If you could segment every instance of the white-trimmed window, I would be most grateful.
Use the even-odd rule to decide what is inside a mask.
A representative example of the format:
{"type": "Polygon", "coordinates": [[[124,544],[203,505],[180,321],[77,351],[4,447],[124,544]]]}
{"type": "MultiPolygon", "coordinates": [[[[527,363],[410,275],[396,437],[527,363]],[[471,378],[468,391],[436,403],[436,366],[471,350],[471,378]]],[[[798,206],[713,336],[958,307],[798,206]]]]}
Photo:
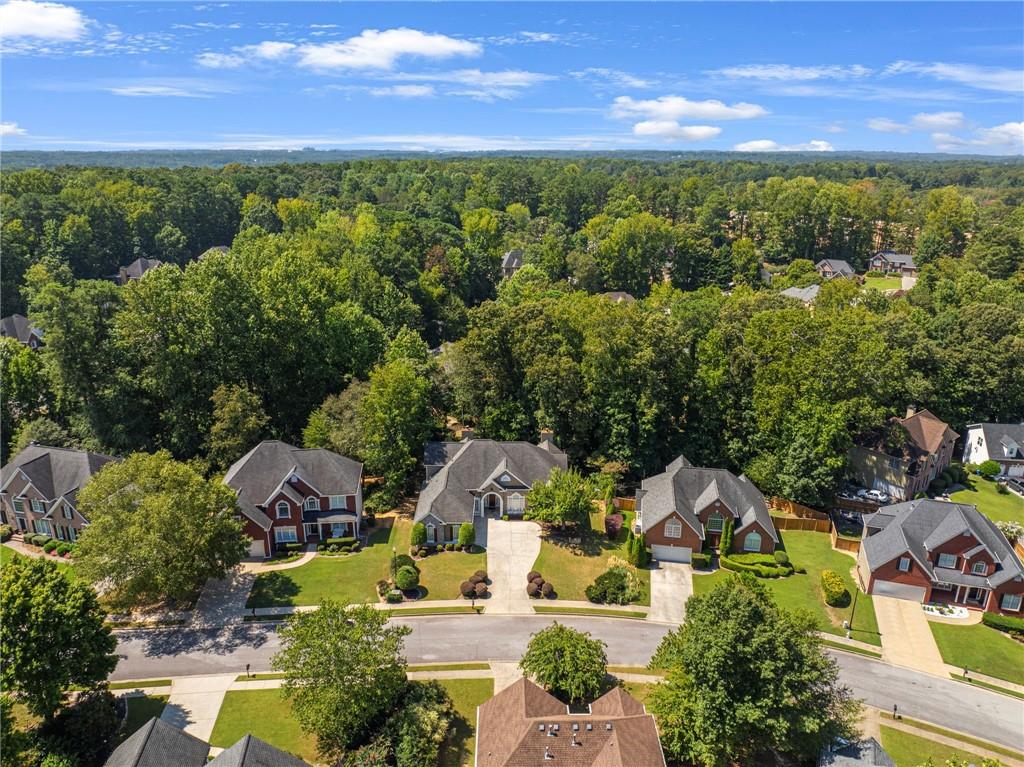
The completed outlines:
{"type": "Polygon", "coordinates": [[[286,519],[291,517],[291,512],[289,504],[284,501],[279,501],[276,505],[276,519],[286,519]]]}
{"type": "Polygon", "coordinates": [[[709,516],[707,526],[707,531],[713,533],[719,533],[723,531],[724,527],[724,519],[722,515],[717,512],[712,512],[709,516]]]}
{"type": "Polygon", "coordinates": [[[31,507],[33,512],[39,514],[44,513],[45,509],[42,501],[35,499],[31,499],[31,507]]]}
{"type": "Polygon", "coordinates": [[[63,516],[67,519],[73,519],[73,511],[69,505],[65,503],[63,506],[63,516]]]}
{"type": "Polygon", "coordinates": [[[313,496],[305,498],[304,505],[304,509],[308,511],[315,511],[319,510],[320,506],[319,499],[313,496]]]}
{"type": "Polygon", "coordinates": [[[342,495],[333,495],[329,497],[329,508],[333,510],[338,509],[343,509],[347,508],[346,500],[346,496],[342,495]]]}
{"type": "Polygon", "coordinates": [[[948,568],[956,568],[957,558],[956,554],[941,553],[938,556],[937,563],[939,567],[948,568]]]}
{"type": "Polygon", "coordinates": [[[938,582],[933,585],[933,590],[948,592],[952,591],[954,587],[951,583],[938,582]]]}
{"type": "Polygon", "coordinates": [[[278,527],[274,528],[275,532],[275,543],[293,543],[297,542],[297,534],[296,527],[292,526],[288,526],[286,527],[278,527]]]}
{"type": "Polygon", "coordinates": [[[77,530],[73,527],[69,527],[68,530],[69,536],[69,540],[74,543],[77,539],[77,530]]]}
{"type": "Polygon", "coordinates": [[[36,532],[41,534],[52,535],[52,529],[49,520],[35,520],[34,524],[36,529],[36,532]]]}
{"type": "Polygon", "coordinates": [[[437,540],[436,533],[436,527],[432,524],[426,524],[426,542],[430,544],[434,544],[437,540]]]}
{"type": "Polygon", "coordinates": [[[1020,611],[1022,603],[1022,594],[1003,594],[1000,601],[1000,605],[1001,609],[1009,611],[1020,611]]]}
{"type": "Polygon", "coordinates": [[[682,524],[677,518],[671,518],[666,522],[664,530],[666,538],[681,538],[682,534],[682,524]]]}
{"type": "Polygon", "coordinates": [[[898,561],[898,570],[901,572],[910,572],[911,561],[909,557],[900,557],[898,561]]]}
{"type": "Polygon", "coordinates": [[[987,572],[987,564],[982,561],[976,562],[972,565],[972,573],[979,575],[985,575],[987,572]]]}
{"type": "Polygon", "coordinates": [[[17,498],[13,500],[14,513],[24,515],[25,511],[23,499],[17,498]]]}
{"type": "Polygon", "coordinates": [[[514,493],[509,497],[508,502],[507,511],[510,513],[518,513],[524,511],[525,502],[525,498],[522,494],[514,493]]]}
{"type": "Polygon", "coordinates": [[[755,531],[752,531],[745,536],[744,543],[744,552],[760,552],[762,540],[760,534],[755,531]]]}

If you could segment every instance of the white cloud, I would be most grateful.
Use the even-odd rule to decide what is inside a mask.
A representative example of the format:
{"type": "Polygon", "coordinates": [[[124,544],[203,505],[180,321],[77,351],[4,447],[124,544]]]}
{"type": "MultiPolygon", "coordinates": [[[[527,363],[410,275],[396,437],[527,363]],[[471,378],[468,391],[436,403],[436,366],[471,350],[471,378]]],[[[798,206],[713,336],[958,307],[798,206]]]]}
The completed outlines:
{"type": "Polygon", "coordinates": [[[872,130],[880,132],[893,133],[908,133],[911,126],[883,117],[867,119],[867,126],[872,130]]]}
{"type": "Polygon", "coordinates": [[[782,64],[755,64],[730,67],[710,71],[709,73],[731,79],[748,79],[768,81],[804,81],[826,79],[846,80],[862,78],[872,73],[872,70],[859,64],[846,65],[796,66],[782,64]]]}
{"type": "Polygon", "coordinates": [[[24,135],[27,133],[26,129],[19,127],[17,123],[11,122],[0,122],[0,136],[9,136],[24,135]]]}
{"type": "Polygon", "coordinates": [[[956,111],[945,111],[947,112],[925,113],[919,113],[914,116],[911,121],[912,126],[918,130],[935,131],[944,131],[955,130],[963,127],[965,122],[963,113],[956,111]]]}
{"type": "Polygon", "coordinates": [[[435,95],[435,90],[433,86],[427,85],[395,85],[386,87],[370,88],[368,92],[372,95],[377,96],[392,96],[406,98],[416,98],[431,97],[435,95]]]}
{"type": "Polygon", "coordinates": [[[10,0],[0,6],[0,38],[21,38],[25,37],[56,41],[77,41],[85,34],[88,19],[76,8],[58,3],[50,2],[36,2],[32,0],[10,0]]]}
{"type": "Polygon", "coordinates": [[[1009,122],[989,128],[980,128],[975,130],[971,138],[965,138],[944,132],[933,133],[932,137],[938,150],[942,151],[958,151],[975,149],[984,151],[989,150],[999,153],[1007,153],[1020,154],[1024,151],[1024,122],[1009,122]]]}
{"type": "Polygon", "coordinates": [[[888,65],[884,71],[884,75],[915,74],[929,76],[938,80],[954,82],[979,89],[1012,93],[1024,93],[1024,70],[995,67],[986,67],[968,64],[941,62],[926,63],[909,61],[898,61],[888,65]]]}
{"type": "Polygon", "coordinates": [[[117,96],[146,98],[151,97],[205,98],[213,98],[216,94],[229,93],[233,90],[219,83],[193,78],[153,78],[117,83],[100,83],[100,89],[117,96]]]}
{"type": "Polygon", "coordinates": [[[633,126],[633,134],[640,136],[655,136],[670,140],[698,141],[707,140],[718,136],[721,132],[721,128],[713,126],[683,126],[673,120],[653,120],[639,122],[633,126]]]}
{"type": "Polygon", "coordinates": [[[196,63],[203,67],[215,69],[227,69],[240,67],[247,62],[242,56],[235,54],[231,54],[212,52],[204,52],[197,55],[195,59],[196,63]]]}
{"type": "Polygon", "coordinates": [[[297,48],[300,66],[318,70],[349,69],[392,69],[401,57],[416,56],[434,59],[443,59],[458,56],[476,56],[482,52],[482,46],[477,43],[407,28],[383,30],[365,29],[361,34],[342,42],[302,45],[297,48]]]}
{"type": "Polygon", "coordinates": [[[177,97],[200,98],[212,98],[211,94],[198,91],[191,91],[181,87],[154,85],[133,85],[127,86],[112,87],[107,90],[114,95],[130,97],[177,97]]]}
{"type": "Polygon", "coordinates": [[[237,68],[256,61],[276,61],[281,60],[288,56],[297,46],[293,43],[277,41],[264,41],[257,44],[236,47],[232,49],[235,53],[204,52],[196,56],[196,63],[203,67],[217,69],[228,69],[237,68]]]}
{"type": "Polygon", "coordinates": [[[804,144],[784,145],[772,140],[761,139],[745,142],[734,145],[733,150],[743,152],[830,152],[835,150],[829,142],[821,140],[812,140],[804,144]]]}
{"type": "Polygon", "coordinates": [[[245,55],[248,55],[267,60],[278,60],[286,56],[297,47],[294,43],[278,41],[264,41],[257,44],[244,46],[234,49],[245,55]]]}
{"type": "Polygon", "coordinates": [[[468,97],[483,101],[505,100],[519,97],[524,89],[558,78],[551,75],[521,70],[482,71],[478,69],[463,69],[450,71],[415,73],[397,73],[389,78],[400,81],[444,83],[462,87],[453,87],[446,91],[445,95],[468,97]]]}
{"type": "Polygon", "coordinates": [[[651,120],[677,120],[685,118],[711,120],[748,119],[767,115],[768,111],[759,105],[741,102],[729,105],[717,100],[693,101],[680,96],[671,95],[649,100],[636,100],[627,96],[620,96],[615,99],[612,106],[612,116],[620,118],[642,117],[651,120]]]}
{"type": "Polygon", "coordinates": [[[837,123],[831,123],[823,128],[826,132],[834,134],[845,132],[845,128],[841,124],[837,123]]]}
{"type": "Polygon", "coordinates": [[[542,42],[558,42],[561,38],[561,36],[555,33],[545,32],[537,32],[523,31],[519,33],[523,38],[529,42],[533,42],[537,43],[542,42]]]}
{"type": "Polygon", "coordinates": [[[591,67],[581,70],[569,71],[570,75],[579,80],[586,81],[594,85],[618,88],[626,88],[645,89],[653,87],[656,83],[653,81],[644,79],[623,71],[604,67],[591,67]]]}

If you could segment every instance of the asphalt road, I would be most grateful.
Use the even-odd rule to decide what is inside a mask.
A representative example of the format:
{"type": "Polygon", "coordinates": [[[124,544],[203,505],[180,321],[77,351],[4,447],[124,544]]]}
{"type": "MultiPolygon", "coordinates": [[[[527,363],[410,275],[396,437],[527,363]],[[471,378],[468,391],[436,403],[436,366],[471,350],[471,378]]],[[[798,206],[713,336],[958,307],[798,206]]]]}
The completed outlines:
{"type": "MultiPolygon", "coordinates": [[[[870,706],[890,710],[895,703],[903,716],[932,723],[1024,751],[1024,701],[969,685],[901,668],[850,653],[836,652],[843,682],[870,706]]],[[[280,645],[274,625],[253,623],[216,630],[169,629],[119,632],[120,661],[111,680],[159,678],[245,671],[248,663],[252,672],[269,670],[269,661],[280,645]]],[[[412,626],[414,632],[405,640],[408,662],[519,660],[531,635],[552,621],[548,617],[450,615],[397,619],[395,623],[412,626]]],[[[559,616],[558,621],[605,640],[610,664],[645,665],[670,626],[628,620],[559,616]]]]}

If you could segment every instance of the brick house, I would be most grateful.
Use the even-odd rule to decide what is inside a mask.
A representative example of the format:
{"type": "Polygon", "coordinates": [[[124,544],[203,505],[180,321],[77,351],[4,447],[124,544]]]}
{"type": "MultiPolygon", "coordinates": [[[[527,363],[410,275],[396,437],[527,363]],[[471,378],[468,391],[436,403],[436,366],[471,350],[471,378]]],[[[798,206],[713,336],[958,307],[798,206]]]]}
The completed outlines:
{"type": "Polygon", "coordinates": [[[898,500],[909,500],[919,493],[926,492],[930,482],[950,465],[958,434],[928,410],[917,411],[908,407],[906,418],[891,418],[887,428],[860,438],[848,454],[848,461],[854,477],[865,487],[885,492],[898,500]]]}
{"type": "Polygon", "coordinates": [[[1011,546],[996,525],[971,505],[923,499],[883,507],[877,513],[864,516],[864,536],[858,556],[857,574],[866,592],[922,602],[941,603],[1006,614],[1020,614],[1024,595],[1024,567],[1011,546]]]}
{"type": "Polygon", "coordinates": [[[903,276],[917,276],[918,270],[911,255],[898,253],[894,251],[878,251],[870,258],[868,267],[869,271],[892,273],[897,273],[903,276]]]}
{"type": "Polygon", "coordinates": [[[852,278],[856,276],[855,272],[847,261],[840,259],[824,259],[815,264],[815,268],[822,277],[828,280],[838,277],[852,278]]]}
{"type": "Polygon", "coordinates": [[[636,495],[636,516],[634,530],[643,534],[654,558],[662,561],[689,562],[693,552],[717,547],[727,518],[733,520],[733,551],[771,553],[780,540],[763,496],[748,478],[742,475],[738,477],[727,470],[695,467],[683,456],[679,456],[663,473],[645,479],[636,495]]]}
{"type": "Polygon", "coordinates": [[[426,445],[424,457],[427,480],[418,499],[414,520],[425,524],[428,543],[456,542],[461,523],[474,523],[477,518],[495,517],[505,515],[520,516],[525,512],[527,492],[535,482],[548,480],[553,469],[567,469],[567,455],[554,444],[551,432],[542,432],[539,445],[523,441],[503,442],[487,439],[473,439],[470,430],[464,430],[462,442],[431,442],[426,445]]]}
{"type": "Polygon", "coordinates": [[[141,257],[126,266],[119,267],[118,273],[115,278],[116,282],[121,285],[126,285],[130,282],[139,280],[149,271],[163,265],[163,261],[141,257]]]}
{"type": "Polygon", "coordinates": [[[32,443],[12,458],[0,471],[0,521],[11,526],[15,532],[46,534],[59,540],[74,541],[89,522],[77,509],[77,494],[93,475],[109,462],[121,460],[111,456],[79,450],[51,447],[32,443]]]}
{"type": "Polygon", "coordinates": [[[301,449],[276,439],[262,442],[229,467],[223,482],[235,490],[246,534],[252,539],[249,551],[251,557],[266,557],[282,544],[319,542],[328,538],[359,536],[362,516],[362,464],[325,449],[301,449]]]}

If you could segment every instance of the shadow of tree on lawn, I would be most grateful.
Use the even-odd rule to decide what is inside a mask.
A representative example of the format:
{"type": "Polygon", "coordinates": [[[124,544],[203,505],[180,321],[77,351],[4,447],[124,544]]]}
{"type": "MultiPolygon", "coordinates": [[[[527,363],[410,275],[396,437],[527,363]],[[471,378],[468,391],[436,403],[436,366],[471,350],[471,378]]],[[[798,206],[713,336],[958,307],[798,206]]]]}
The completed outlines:
{"type": "Polygon", "coordinates": [[[294,599],[300,591],[299,587],[286,571],[265,573],[257,577],[248,598],[246,608],[261,607],[272,607],[295,606],[294,599]]]}

